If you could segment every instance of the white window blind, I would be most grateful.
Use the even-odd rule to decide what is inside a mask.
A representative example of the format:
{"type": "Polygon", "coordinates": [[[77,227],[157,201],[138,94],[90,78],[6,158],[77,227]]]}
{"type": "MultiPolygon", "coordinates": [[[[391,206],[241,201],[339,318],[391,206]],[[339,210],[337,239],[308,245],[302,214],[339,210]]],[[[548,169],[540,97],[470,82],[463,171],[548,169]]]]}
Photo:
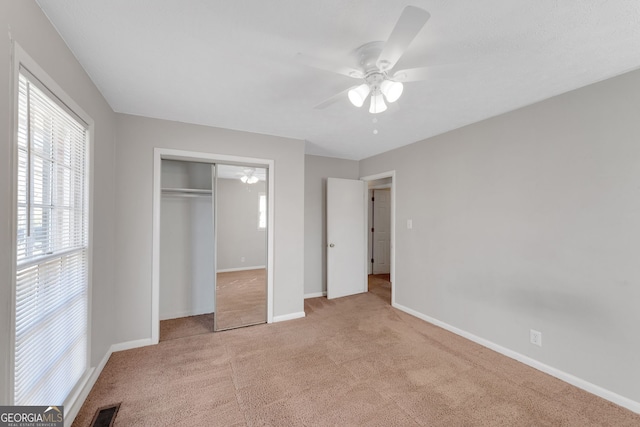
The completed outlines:
{"type": "Polygon", "coordinates": [[[17,185],[17,217],[15,313],[14,405],[61,405],[87,370],[88,280],[87,126],[25,69],[21,69],[18,82],[17,185]]]}

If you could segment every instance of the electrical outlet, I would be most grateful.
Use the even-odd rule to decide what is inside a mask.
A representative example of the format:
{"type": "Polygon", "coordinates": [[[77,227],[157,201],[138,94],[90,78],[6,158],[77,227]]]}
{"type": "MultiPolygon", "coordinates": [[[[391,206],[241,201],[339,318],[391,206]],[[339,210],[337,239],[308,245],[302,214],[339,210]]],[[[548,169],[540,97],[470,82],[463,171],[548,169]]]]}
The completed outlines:
{"type": "Polygon", "coordinates": [[[245,262],[245,257],[241,257],[240,260],[241,262],[245,262]]]}
{"type": "Polygon", "coordinates": [[[538,331],[531,329],[530,332],[530,341],[531,343],[540,347],[542,346],[542,333],[538,331]]]}

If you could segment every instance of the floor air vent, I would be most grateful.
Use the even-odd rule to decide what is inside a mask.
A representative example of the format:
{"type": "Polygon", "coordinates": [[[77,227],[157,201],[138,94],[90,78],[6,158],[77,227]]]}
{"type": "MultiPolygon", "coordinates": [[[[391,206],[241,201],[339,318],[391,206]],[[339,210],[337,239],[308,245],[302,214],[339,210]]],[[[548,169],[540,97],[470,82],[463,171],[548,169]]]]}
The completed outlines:
{"type": "Polygon", "coordinates": [[[115,419],[121,403],[113,405],[109,405],[98,409],[90,425],[92,427],[113,427],[115,419]]]}

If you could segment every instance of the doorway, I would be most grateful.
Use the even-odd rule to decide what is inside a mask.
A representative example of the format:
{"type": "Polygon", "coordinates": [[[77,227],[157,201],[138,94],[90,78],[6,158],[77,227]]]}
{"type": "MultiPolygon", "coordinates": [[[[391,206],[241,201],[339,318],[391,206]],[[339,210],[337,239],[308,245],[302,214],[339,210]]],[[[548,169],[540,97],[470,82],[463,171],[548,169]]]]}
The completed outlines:
{"type": "Polygon", "coordinates": [[[368,199],[367,208],[367,245],[368,255],[367,259],[368,285],[368,291],[393,306],[395,299],[395,253],[394,249],[395,233],[395,192],[394,171],[384,173],[361,178],[366,182],[368,199]]]}
{"type": "Polygon", "coordinates": [[[390,298],[387,290],[386,302],[395,305],[395,170],[383,173],[364,177],[358,180],[331,178],[327,178],[327,298],[330,299],[368,292],[368,273],[371,267],[371,252],[368,247],[369,234],[367,228],[370,208],[367,202],[369,191],[368,186],[370,181],[372,186],[381,185],[389,187],[390,209],[390,224],[389,228],[390,242],[388,247],[390,272],[386,283],[390,289],[390,298]]]}
{"type": "MultiPolygon", "coordinates": [[[[391,210],[390,201],[390,183],[377,184],[379,180],[369,182],[368,215],[368,251],[370,255],[370,261],[368,275],[368,291],[383,299],[386,303],[391,304],[390,256],[390,228],[391,224],[390,217],[391,210]]],[[[389,180],[386,177],[384,181],[389,180]]]]}
{"type": "MultiPolygon", "coordinates": [[[[162,281],[163,263],[171,258],[160,249],[163,242],[171,239],[161,235],[165,225],[161,219],[161,213],[167,215],[162,203],[167,194],[167,186],[163,184],[163,171],[170,162],[181,162],[190,166],[203,165],[200,169],[210,171],[202,174],[203,188],[187,186],[190,194],[197,193],[199,197],[189,202],[190,208],[180,208],[184,211],[204,213],[198,222],[201,226],[196,230],[190,230],[192,253],[206,259],[198,267],[199,275],[205,279],[206,284],[197,290],[198,294],[185,291],[192,304],[198,303],[202,323],[192,325],[201,330],[219,330],[259,323],[271,323],[273,319],[273,199],[267,195],[273,194],[273,179],[266,179],[274,173],[274,160],[210,154],[155,148],[154,155],[152,293],[151,323],[153,344],[160,341],[160,321],[167,304],[171,297],[162,281]],[[236,316],[237,312],[227,318],[227,323],[210,327],[210,321],[206,316],[213,306],[213,311],[219,311],[225,295],[231,295],[230,300],[235,298],[235,294],[216,289],[216,275],[234,273],[245,270],[244,260],[260,272],[255,277],[261,280],[262,288],[259,293],[264,298],[259,317],[236,316]],[[219,226],[228,231],[231,224],[218,225],[218,215],[223,218],[222,212],[217,211],[217,203],[221,203],[225,180],[229,181],[227,204],[232,199],[236,205],[242,194],[252,196],[250,206],[246,210],[251,211],[252,219],[250,226],[261,238],[261,243],[247,243],[248,234],[238,239],[238,246],[247,251],[237,258],[238,266],[221,259],[219,255],[233,252],[216,246],[219,233],[215,228],[219,226]],[[214,247],[203,250],[202,243],[208,233],[214,247]],[[223,165],[233,176],[218,176],[217,168],[223,165]],[[253,257],[259,252],[263,255],[259,262],[253,257]],[[224,262],[226,266],[219,270],[216,265],[224,262]],[[204,175],[208,176],[209,187],[205,183],[204,175]],[[194,209],[194,202],[202,206],[194,209]],[[211,212],[207,219],[206,212],[211,212]]],[[[226,291],[234,284],[248,281],[235,278],[231,280],[220,280],[226,291]]],[[[191,263],[196,259],[192,254],[187,261],[191,263]]],[[[228,218],[237,217],[238,211],[228,218]]],[[[173,192],[185,189],[176,187],[173,192]]],[[[220,313],[214,313],[216,321],[220,313]]],[[[193,267],[189,266],[193,275],[193,267]]]]}

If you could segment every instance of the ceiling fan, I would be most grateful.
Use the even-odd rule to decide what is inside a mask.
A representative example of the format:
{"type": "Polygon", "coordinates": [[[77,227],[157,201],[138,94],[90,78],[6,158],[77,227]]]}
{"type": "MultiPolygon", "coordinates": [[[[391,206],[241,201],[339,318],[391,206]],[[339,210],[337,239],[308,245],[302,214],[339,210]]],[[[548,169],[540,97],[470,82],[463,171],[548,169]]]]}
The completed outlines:
{"type": "Polygon", "coordinates": [[[353,54],[356,66],[345,66],[307,56],[298,52],[296,59],[308,66],[336,73],[361,80],[361,84],[348,88],[315,106],[316,109],[322,109],[342,99],[347,95],[352,104],[357,107],[361,107],[370,95],[370,103],[369,112],[373,114],[381,113],[387,109],[385,101],[392,103],[399,99],[403,91],[403,82],[409,82],[423,80],[427,77],[428,72],[426,67],[401,70],[395,71],[393,68],[430,17],[429,12],[414,6],[406,6],[402,12],[391,34],[386,42],[376,41],[367,43],[354,50],[353,54]]]}

